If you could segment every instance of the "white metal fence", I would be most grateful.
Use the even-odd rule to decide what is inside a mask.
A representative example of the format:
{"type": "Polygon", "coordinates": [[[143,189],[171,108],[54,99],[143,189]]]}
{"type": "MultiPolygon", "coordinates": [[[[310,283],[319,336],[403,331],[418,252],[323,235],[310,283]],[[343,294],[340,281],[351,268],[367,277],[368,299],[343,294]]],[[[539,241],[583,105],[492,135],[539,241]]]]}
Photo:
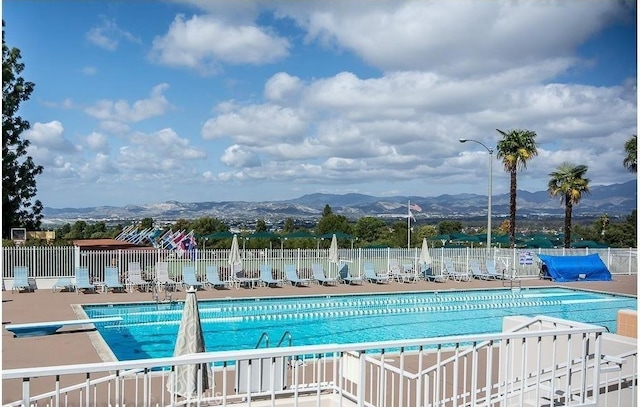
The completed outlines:
{"type": "MultiPolygon", "coordinates": [[[[182,257],[177,257],[175,252],[161,249],[143,248],[139,249],[82,251],[77,247],[3,247],[2,252],[2,278],[7,279],[13,278],[13,266],[28,266],[29,277],[37,279],[43,278],[52,279],[63,277],[73,277],[75,267],[87,267],[92,277],[98,281],[103,281],[105,266],[117,266],[124,276],[129,262],[140,262],[143,271],[151,274],[156,263],[160,261],[169,262],[169,275],[180,280],[182,265],[195,265],[199,277],[205,276],[205,265],[216,265],[223,270],[229,267],[227,260],[230,250],[220,249],[195,250],[182,257]]],[[[637,274],[637,249],[503,249],[493,248],[489,253],[483,248],[430,248],[433,269],[438,272],[442,269],[442,258],[451,257],[459,270],[468,270],[469,259],[477,259],[482,265],[487,258],[494,260],[499,270],[518,278],[537,277],[540,272],[536,254],[563,255],[581,255],[595,253],[599,255],[612,274],[637,274]]],[[[320,263],[330,273],[337,273],[335,264],[329,264],[327,249],[278,249],[242,250],[244,270],[258,270],[260,264],[271,264],[276,276],[284,277],[284,264],[294,264],[302,277],[311,277],[311,264],[320,263]]],[[[340,260],[348,262],[351,270],[357,274],[363,275],[363,263],[368,262],[373,263],[376,270],[387,270],[391,259],[398,259],[400,263],[417,265],[420,248],[339,249],[340,260]]]]}
{"type": "Polygon", "coordinates": [[[637,406],[637,346],[633,340],[611,344],[609,336],[602,327],[545,317],[507,317],[503,333],[340,345],[324,345],[203,353],[168,358],[3,370],[3,406],[98,406],[250,405],[263,406],[381,406],[392,407],[415,406],[597,406],[637,406]],[[175,396],[176,371],[186,365],[195,366],[198,390],[194,399],[175,396]],[[214,371],[210,389],[203,388],[202,372],[207,365],[214,371]]]}

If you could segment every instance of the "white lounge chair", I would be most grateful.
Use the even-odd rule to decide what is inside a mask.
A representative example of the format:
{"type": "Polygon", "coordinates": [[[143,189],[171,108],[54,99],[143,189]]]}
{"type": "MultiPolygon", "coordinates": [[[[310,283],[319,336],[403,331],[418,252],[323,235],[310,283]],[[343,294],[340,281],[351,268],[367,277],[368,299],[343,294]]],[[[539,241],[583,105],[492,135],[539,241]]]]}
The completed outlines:
{"type": "Polygon", "coordinates": [[[272,266],[268,264],[261,264],[260,267],[260,279],[263,284],[269,287],[282,287],[284,284],[284,279],[276,278],[273,277],[273,273],[272,266]]]}
{"type": "Polygon", "coordinates": [[[29,283],[28,278],[28,267],[24,266],[14,266],[14,281],[12,291],[16,291],[20,292],[22,290],[29,291],[33,291],[33,289],[29,283]]]}
{"type": "Polygon", "coordinates": [[[168,288],[174,289],[178,287],[178,282],[174,280],[169,277],[168,268],[168,262],[157,262],[155,267],[156,275],[156,283],[159,287],[162,286],[168,288]]]}
{"type": "Polygon", "coordinates": [[[125,291],[125,286],[120,282],[119,277],[119,268],[117,267],[109,266],[105,268],[105,273],[104,288],[107,293],[110,290],[114,291],[116,290],[125,291]]]}
{"type": "Polygon", "coordinates": [[[312,268],[313,278],[321,285],[337,285],[339,278],[327,277],[321,264],[312,264],[312,268]]]}
{"type": "Polygon", "coordinates": [[[139,262],[129,262],[128,265],[126,281],[125,283],[129,291],[133,291],[136,287],[137,288],[146,292],[149,291],[151,285],[149,281],[144,280],[142,277],[142,272],[141,267],[139,262]]]}
{"type": "Polygon", "coordinates": [[[351,274],[347,263],[342,263],[339,267],[339,274],[340,278],[344,283],[349,284],[362,284],[365,279],[361,276],[356,276],[351,274]]]}
{"type": "Polygon", "coordinates": [[[197,280],[196,271],[195,266],[186,265],[182,267],[182,287],[193,287],[196,289],[203,288],[203,283],[197,280]]]}
{"type": "Polygon", "coordinates": [[[225,281],[221,280],[218,267],[215,265],[206,265],[206,277],[205,284],[213,288],[220,287],[224,288],[228,288],[229,284],[229,281],[225,281]]]}
{"type": "Polygon", "coordinates": [[[451,258],[445,257],[443,259],[443,266],[448,276],[455,281],[470,281],[471,278],[469,272],[461,272],[457,271],[455,267],[451,258]]]}
{"type": "Polygon", "coordinates": [[[372,283],[390,283],[390,277],[388,273],[382,275],[378,275],[375,270],[373,263],[367,262],[363,266],[364,270],[365,278],[368,281],[372,283]]]}
{"type": "Polygon", "coordinates": [[[286,280],[290,282],[294,286],[308,286],[312,280],[307,278],[299,278],[295,265],[291,264],[285,264],[285,274],[286,280]]]}

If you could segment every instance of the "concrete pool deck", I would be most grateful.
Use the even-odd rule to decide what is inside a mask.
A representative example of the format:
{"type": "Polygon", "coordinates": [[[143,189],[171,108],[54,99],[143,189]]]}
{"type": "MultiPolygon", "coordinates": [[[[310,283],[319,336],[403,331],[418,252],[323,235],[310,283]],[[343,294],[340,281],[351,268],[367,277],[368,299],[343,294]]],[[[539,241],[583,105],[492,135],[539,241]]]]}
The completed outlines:
{"type": "MultiPolygon", "coordinates": [[[[56,334],[37,337],[14,338],[6,329],[2,329],[2,368],[6,369],[99,362],[103,362],[89,335],[95,330],[87,330],[77,326],[63,328],[56,334]]],[[[74,310],[73,304],[82,304],[118,302],[143,302],[151,300],[151,294],[138,292],[84,294],[71,292],[53,292],[49,290],[41,289],[34,292],[13,293],[7,290],[2,293],[2,325],[62,320],[81,319],[74,310]]],[[[253,289],[246,288],[222,290],[207,289],[198,291],[198,299],[282,296],[390,292],[461,290],[497,288],[503,288],[503,281],[494,281],[473,280],[469,282],[457,282],[449,281],[441,283],[426,282],[377,284],[322,286],[313,284],[308,287],[297,287],[287,286],[280,288],[261,287],[253,289]]],[[[582,282],[558,283],[546,280],[530,279],[522,280],[522,287],[553,286],[593,290],[637,296],[637,275],[625,276],[615,275],[610,282],[582,282]]],[[[186,294],[185,290],[172,293],[173,300],[184,301],[186,294]]],[[[163,298],[162,291],[159,298],[163,298]]]]}

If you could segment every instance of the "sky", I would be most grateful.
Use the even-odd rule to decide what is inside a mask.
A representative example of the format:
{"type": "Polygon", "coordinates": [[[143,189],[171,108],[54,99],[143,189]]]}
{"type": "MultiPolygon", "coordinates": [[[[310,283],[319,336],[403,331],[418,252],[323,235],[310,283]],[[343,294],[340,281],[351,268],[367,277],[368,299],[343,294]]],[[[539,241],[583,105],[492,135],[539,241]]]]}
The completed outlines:
{"type": "MultiPolygon", "coordinates": [[[[210,0],[136,1],[2,1],[6,44],[20,49],[25,67],[22,76],[36,85],[30,100],[22,104],[19,114],[32,124],[23,137],[31,142],[28,153],[45,171],[37,178],[38,200],[53,208],[181,202],[287,200],[311,193],[433,196],[462,193],[488,194],[490,149],[502,138],[496,130],[526,129],[537,133],[538,153],[517,176],[519,190],[546,191],[550,173],[563,162],[587,165],[591,186],[619,183],[637,179],[623,167],[624,144],[637,130],[637,11],[635,1],[611,0],[512,1],[448,0],[372,1],[220,1],[210,0]],[[459,143],[460,138],[472,139],[478,142],[459,143]]],[[[493,154],[493,194],[509,193],[509,176],[493,154]]]]}

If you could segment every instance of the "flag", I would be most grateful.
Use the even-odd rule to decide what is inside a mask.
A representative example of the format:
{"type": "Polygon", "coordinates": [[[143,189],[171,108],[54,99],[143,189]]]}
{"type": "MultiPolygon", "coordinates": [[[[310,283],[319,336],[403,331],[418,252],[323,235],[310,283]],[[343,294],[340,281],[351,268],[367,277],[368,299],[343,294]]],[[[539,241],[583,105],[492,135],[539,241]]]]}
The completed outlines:
{"type": "Polygon", "coordinates": [[[409,204],[409,210],[412,210],[417,212],[421,212],[422,210],[420,206],[416,204],[409,204]]]}
{"type": "Polygon", "coordinates": [[[411,211],[410,209],[409,211],[409,218],[415,222],[416,222],[416,220],[412,212],[411,211]]]}

